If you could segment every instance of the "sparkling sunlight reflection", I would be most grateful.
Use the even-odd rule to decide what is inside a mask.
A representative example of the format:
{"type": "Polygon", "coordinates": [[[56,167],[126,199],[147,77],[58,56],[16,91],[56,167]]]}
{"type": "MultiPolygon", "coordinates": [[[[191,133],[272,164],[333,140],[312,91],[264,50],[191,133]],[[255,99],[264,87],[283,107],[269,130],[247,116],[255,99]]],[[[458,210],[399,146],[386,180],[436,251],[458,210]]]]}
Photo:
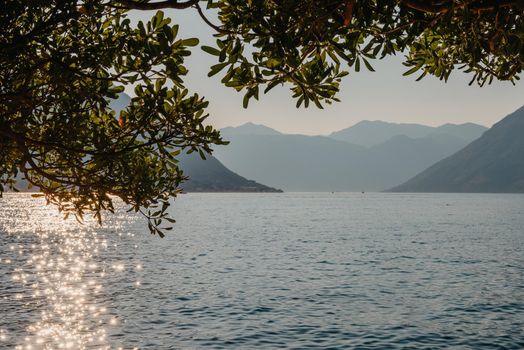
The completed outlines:
{"type": "MultiPolygon", "coordinates": [[[[14,296],[16,305],[22,305],[25,310],[15,310],[22,314],[26,312],[33,315],[25,321],[25,337],[13,344],[16,350],[43,349],[110,349],[106,325],[118,326],[120,319],[108,311],[109,307],[101,281],[106,272],[119,273],[127,269],[123,263],[115,262],[108,266],[97,262],[95,258],[100,251],[107,248],[107,240],[97,233],[98,226],[94,220],[87,219],[84,224],[79,224],[73,219],[64,220],[54,207],[48,206],[26,195],[13,196],[10,200],[26,201],[25,212],[9,213],[9,207],[2,208],[0,233],[12,238],[8,253],[1,256],[2,271],[6,271],[5,266],[10,266],[12,283],[19,286],[14,296]]],[[[9,330],[0,328],[0,349],[11,340],[9,330]]],[[[2,300],[2,305],[14,302],[11,295],[11,300],[2,300]]]]}

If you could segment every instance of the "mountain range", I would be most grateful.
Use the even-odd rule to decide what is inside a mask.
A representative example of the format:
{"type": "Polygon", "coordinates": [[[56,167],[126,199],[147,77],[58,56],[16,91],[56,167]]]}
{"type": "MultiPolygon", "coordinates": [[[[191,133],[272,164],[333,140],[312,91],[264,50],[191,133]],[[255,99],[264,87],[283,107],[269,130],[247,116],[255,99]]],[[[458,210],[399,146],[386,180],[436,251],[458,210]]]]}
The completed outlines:
{"type": "Polygon", "coordinates": [[[482,134],[487,128],[474,124],[453,125],[449,124],[438,127],[433,127],[415,124],[398,124],[373,121],[363,121],[349,128],[324,136],[313,136],[285,134],[262,125],[249,123],[236,127],[229,127],[221,130],[223,137],[230,141],[229,145],[216,148],[214,155],[227,167],[233,171],[268,185],[290,191],[378,191],[388,189],[404,181],[438,161],[454,153],[482,134]]]}
{"type": "Polygon", "coordinates": [[[390,190],[396,192],[513,192],[524,193],[524,106],[497,123],[480,137],[459,151],[435,164],[406,182],[390,190]]]}
{"type": "MultiPolygon", "coordinates": [[[[389,189],[393,191],[440,192],[524,192],[524,140],[521,136],[524,131],[524,106],[495,125],[489,130],[483,126],[471,123],[459,124],[446,124],[436,127],[417,124],[401,124],[378,121],[362,121],[351,127],[323,136],[314,136],[286,134],[265,126],[249,123],[236,127],[226,127],[221,130],[223,137],[231,141],[230,145],[217,147],[214,154],[217,158],[210,156],[204,161],[198,156],[181,155],[180,166],[191,179],[182,186],[187,191],[277,191],[277,187],[289,191],[377,191],[389,189]],[[236,173],[255,180],[248,180],[236,173]],[[274,187],[262,185],[258,182],[264,183],[274,187]]],[[[119,110],[129,103],[129,96],[124,95],[112,106],[119,110]]]]}
{"type": "Polygon", "coordinates": [[[369,147],[375,146],[385,142],[396,136],[406,136],[410,138],[416,139],[428,137],[439,137],[439,135],[444,135],[453,136],[457,138],[468,142],[480,136],[487,128],[480,125],[471,123],[459,124],[445,124],[438,127],[434,127],[418,124],[392,123],[381,121],[370,121],[364,120],[351,127],[331,133],[328,137],[338,140],[369,147]]]}
{"type": "Polygon", "coordinates": [[[191,154],[182,153],[179,156],[179,164],[185,175],[190,178],[181,185],[183,191],[190,192],[283,192],[280,190],[269,187],[247,179],[229,170],[213,156],[207,154],[205,160],[201,158],[197,151],[191,154]]]}

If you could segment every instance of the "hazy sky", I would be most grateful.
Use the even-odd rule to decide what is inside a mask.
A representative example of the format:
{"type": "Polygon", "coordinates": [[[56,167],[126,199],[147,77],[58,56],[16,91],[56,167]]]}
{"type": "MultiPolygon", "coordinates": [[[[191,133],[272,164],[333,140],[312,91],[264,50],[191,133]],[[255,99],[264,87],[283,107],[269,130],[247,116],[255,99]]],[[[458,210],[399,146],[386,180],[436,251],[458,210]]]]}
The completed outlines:
{"type": "MultiPolygon", "coordinates": [[[[341,102],[326,107],[323,111],[314,107],[297,109],[288,86],[274,88],[268,95],[260,95],[260,101],[251,100],[248,110],[241,107],[243,94],[220,84],[221,74],[211,78],[206,77],[210,66],[215,63],[216,58],[203,52],[198,46],[186,62],[190,72],[185,80],[189,89],[202,95],[210,102],[208,122],[216,127],[235,126],[248,122],[263,124],[286,133],[325,134],[348,127],[362,120],[380,120],[392,122],[404,122],[431,125],[472,122],[484,125],[488,127],[524,104],[524,83],[519,81],[515,87],[509,82],[495,82],[491,85],[481,88],[476,85],[467,86],[471,76],[456,71],[446,83],[428,75],[422,81],[416,82],[417,74],[403,78],[402,73],[407,69],[401,64],[403,56],[391,57],[371,62],[377,72],[351,72],[342,82],[339,98],[341,102]]],[[[184,37],[198,37],[202,44],[215,46],[211,30],[202,22],[193,9],[181,11],[171,10],[163,11],[176,23],[180,24],[179,36],[184,37]]],[[[140,19],[145,20],[150,18],[155,12],[134,12],[131,16],[133,20],[140,19]]]]}

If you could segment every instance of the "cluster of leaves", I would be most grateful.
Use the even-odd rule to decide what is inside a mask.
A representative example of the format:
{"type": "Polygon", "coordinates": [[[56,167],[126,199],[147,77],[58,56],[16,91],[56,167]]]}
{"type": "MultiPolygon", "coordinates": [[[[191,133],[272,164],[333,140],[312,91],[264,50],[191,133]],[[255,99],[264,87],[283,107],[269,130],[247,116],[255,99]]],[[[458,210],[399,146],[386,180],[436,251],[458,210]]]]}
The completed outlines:
{"type": "Polygon", "coordinates": [[[209,75],[213,75],[224,69],[223,83],[238,90],[245,90],[245,107],[251,97],[258,98],[260,86],[267,92],[279,84],[290,83],[298,108],[303,102],[306,108],[311,100],[318,106],[335,101],[341,78],[350,71],[358,72],[362,66],[373,72],[371,60],[399,53],[407,55],[405,76],[419,71],[419,79],[429,74],[446,81],[456,67],[472,74],[472,82],[476,81],[481,85],[494,79],[516,81],[524,66],[524,1],[450,0],[427,1],[409,0],[305,0],[226,0],[209,0],[206,8],[217,9],[220,23],[217,47],[202,47],[205,51],[218,57],[218,63],[211,68],[209,75]]]}
{"type": "Polygon", "coordinates": [[[211,145],[223,143],[217,131],[203,124],[206,117],[204,113],[208,103],[196,94],[190,94],[183,84],[182,77],[188,72],[182,63],[190,53],[189,48],[198,44],[198,39],[178,39],[178,28],[159,12],[148,22],[132,26],[125,16],[125,10],[109,7],[97,1],[36,0],[23,2],[15,1],[9,3],[0,16],[0,77],[0,182],[14,189],[14,180],[21,176],[44,193],[49,202],[57,205],[67,215],[73,212],[79,220],[86,211],[92,212],[100,221],[102,210],[113,210],[112,196],[118,196],[135,211],[141,211],[148,219],[151,232],[162,235],[162,231],[170,229],[171,218],[167,215],[169,200],[179,192],[179,184],[185,179],[175,157],[183,150],[211,152],[211,145]],[[110,104],[124,89],[124,85],[134,86],[135,96],[128,107],[117,113],[110,104]]]}
{"type": "Polygon", "coordinates": [[[5,186],[13,189],[16,178],[22,176],[43,191],[48,201],[81,218],[85,211],[92,211],[100,219],[102,210],[113,210],[111,195],[120,197],[130,208],[146,215],[152,232],[162,234],[162,220],[173,220],[166,215],[170,199],[177,194],[184,177],[175,157],[182,151],[211,152],[211,145],[224,143],[215,129],[204,125],[207,102],[186,89],[182,78],[188,72],[183,63],[198,39],[178,39],[178,27],[159,11],[146,23],[132,24],[126,16],[129,10],[155,10],[166,8],[197,11],[204,24],[216,31],[216,47],[202,46],[203,50],[217,58],[217,63],[210,67],[209,76],[221,73],[223,84],[244,93],[244,104],[279,85],[289,84],[298,107],[314,104],[319,108],[336,100],[342,77],[363,67],[372,71],[372,60],[399,53],[406,54],[406,75],[418,72],[420,79],[429,73],[445,81],[456,68],[472,73],[472,81],[482,85],[495,79],[516,81],[524,66],[524,0],[205,0],[8,0],[3,3],[0,18],[0,195],[5,186]],[[119,112],[111,108],[110,101],[124,90],[124,86],[134,88],[135,96],[128,107],[119,112]]]}

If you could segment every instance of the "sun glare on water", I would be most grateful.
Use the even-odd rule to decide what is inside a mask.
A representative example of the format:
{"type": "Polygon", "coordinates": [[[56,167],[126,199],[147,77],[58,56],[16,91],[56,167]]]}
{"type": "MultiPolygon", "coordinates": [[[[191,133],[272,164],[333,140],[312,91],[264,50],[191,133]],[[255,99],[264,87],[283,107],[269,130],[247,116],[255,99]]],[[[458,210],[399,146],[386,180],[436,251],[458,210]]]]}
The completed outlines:
{"type": "MultiPolygon", "coordinates": [[[[33,314],[25,324],[25,337],[14,342],[16,350],[43,349],[109,349],[107,326],[117,327],[121,320],[110,312],[109,298],[100,282],[107,272],[114,274],[122,273],[126,268],[123,263],[113,262],[107,266],[95,258],[99,252],[107,248],[108,242],[97,231],[98,226],[94,220],[87,220],[82,225],[71,219],[64,220],[55,207],[47,206],[28,196],[19,196],[15,199],[27,201],[26,212],[9,213],[3,211],[0,229],[0,233],[8,235],[12,241],[6,257],[3,253],[0,262],[1,272],[10,271],[11,282],[18,286],[16,293],[3,296],[1,302],[5,304],[14,302],[24,308],[16,312],[33,314]]],[[[0,327],[0,348],[11,340],[9,331],[0,327]]]]}

